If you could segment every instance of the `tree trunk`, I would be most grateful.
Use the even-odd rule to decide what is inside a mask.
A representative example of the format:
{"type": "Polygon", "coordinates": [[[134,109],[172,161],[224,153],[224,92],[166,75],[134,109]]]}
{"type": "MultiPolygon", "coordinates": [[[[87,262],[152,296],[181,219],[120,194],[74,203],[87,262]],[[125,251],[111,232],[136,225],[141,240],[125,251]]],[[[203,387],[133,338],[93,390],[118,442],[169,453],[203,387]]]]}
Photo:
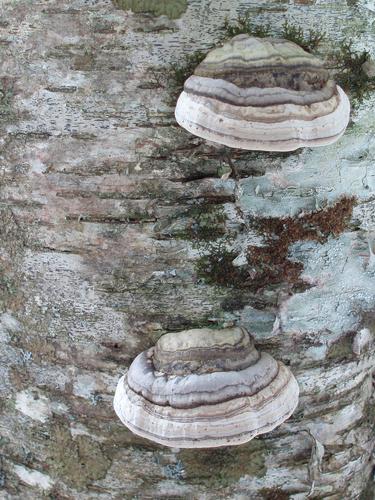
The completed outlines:
{"type": "Polygon", "coordinates": [[[1,372],[1,498],[109,499],[136,498],[242,499],[371,498],[375,419],[372,378],[375,360],[373,337],[375,325],[374,172],[374,100],[369,97],[353,112],[353,120],[344,137],[331,147],[299,150],[291,154],[270,154],[228,150],[198,139],[177,126],[173,115],[179,72],[192,52],[205,51],[223,38],[222,24],[247,9],[256,24],[270,24],[275,33],[285,19],[304,27],[327,31],[322,53],[357,35],[358,49],[374,47],[373,17],[375,8],[372,0],[320,2],[316,0],[266,1],[201,0],[153,2],[155,13],[136,13],[149,2],[94,0],[1,0],[0,37],[2,60],[0,106],[1,148],[0,296],[1,372]],[[198,326],[242,324],[255,336],[257,346],[290,366],[301,388],[300,405],[292,417],[277,429],[242,446],[210,450],[172,450],[138,438],[121,425],[111,406],[117,380],[138,353],[153,344],[164,333],[198,326]]]}

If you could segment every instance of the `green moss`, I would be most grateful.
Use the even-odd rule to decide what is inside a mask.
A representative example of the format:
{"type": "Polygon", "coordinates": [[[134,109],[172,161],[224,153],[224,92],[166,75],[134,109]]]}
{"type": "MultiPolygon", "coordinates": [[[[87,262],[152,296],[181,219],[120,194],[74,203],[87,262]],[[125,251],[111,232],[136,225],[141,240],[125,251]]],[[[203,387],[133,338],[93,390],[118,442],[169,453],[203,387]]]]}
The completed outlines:
{"type": "Polygon", "coordinates": [[[172,238],[187,240],[192,242],[194,247],[199,251],[201,255],[196,262],[196,269],[198,277],[211,284],[219,284],[229,287],[239,283],[242,278],[240,271],[231,263],[236,256],[236,254],[226,248],[226,242],[231,239],[231,235],[226,233],[226,227],[225,225],[227,218],[222,206],[203,204],[189,208],[177,216],[177,220],[182,218],[182,222],[177,229],[173,227],[173,221],[168,221],[168,226],[165,228],[160,228],[160,234],[167,235],[172,238]]]}
{"type": "Polygon", "coordinates": [[[194,207],[183,214],[188,220],[185,231],[177,231],[174,235],[175,238],[184,239],[194,241],[200,240],[211,241],[216,240],[225,234],[225,222],[227,218],[222,206],[208,205],[204,204],[199,206],[194,207]]]}
{"type": "Polygon", "coordinates": [[[87,436],[78,436],[73,440],[68,427],[58,420],[52,430],[48,461],[52,475],[57,477],[68,485],[79,490],[84,489],[87,485],[96,480],[104,478],[110,465],[110,461],[104,454],[99,444],[87,436]]]}
{"type": "Polygon", "coordinates": [[[214,449],[200,450],[185,450],[179,453],[179,458],[183,465],[185,473],[185,478],[190,482],[214,488],[225,487],[238,482],[240,478],[246,475],[260,477],[264,476],[266,472],[265,462],[266,452],[266,447],[263,440],[255,439],[246,444],[236,447],[226,447],[214,449]]]}
{"type": "Polygon", "coordinates": [[[203,248],[210,253],[201,256],[196,262],[196,268],[197,276],[202,279],[207,283],[213,285],[218,285],[224,287],[241,287],[245,286],[248,278],[248,272],[241,267],[238,267],[233,264],[233,261],[237,256],[236,252],[227,249],[224,240],[217,243],[211,243],[203,248]]]}
{"type": "Polygon", "coordinates": [[[369,52],[365,50],[361,52],[357,53],[353,49],[351,40],[348,42],[343,42],[338,50],[333,56],[336,68],[336,73],[335,77],[338,84],[343,87],[343,89],[350,93],[356,105],[358,105],[369,93],[375,89],[375,78],[371,77],[368,77],[363,69],[363,64],[369,60],[370,56],[369,52]]]}
{"type": "Polygon", "coordinates": [[[225,38],[231,38],[237,35],[242,34],[247,34],[252,36],[261,37],[265,37],[270,36],[270,24],[264,25],[265,26],[253,24],[251,20],[251,15],[250,11],[247,11],[243,14],[238,16],[234,23],[229,22],[227,18],[222,29],[225,38]]]}
{"type": "Polygon", "coordinates": [[[190,54],[187,54],[184,59],[173,63],[169,66],[168,71],[172,85],[173,85],[175,92],[179,92],[181,91],[185,81],[188,77],[192,75],[195,69],[198,65],[205,57],[207,52],[198,50],[190,54]]]}
{"type": "Polygon", "coordinates": [[[270,24],[262,25],[252,23],[250,11],[247,11],[243,14],[238,16],[235,22],[233,23],[226,20],[222,29],[225,39],[233,37],[240,34],[246,34],[257,37],[268,37],[274,35],[291,41],[298,44],[305,50],[309,52],[315,51],[325,38],[325,33],[317,30],[310,29],[308,33],[305,33],[301,27],[290,23],[286,20],[279,32],[273,33],[270,24]]]}
{"type": "Polygon", "coordinates": [[[302,27],[292,24],[285,20],[280,35],[283,38],[293,42],[302,47],[305,51],[310,52],[314,52],[325,38],[326,34],[323,32],[316,30],[310,29],[306,35],[302,27]]]}
{"type": "Polygon", "coordinates": [[[130,10],[136,13],[147,13],[156,16],[165,15],[171,19],[178,19],[187,9],[187,0],[117,0],[113,0],[113,4],[117,7],[124,10],[130,10]]]}

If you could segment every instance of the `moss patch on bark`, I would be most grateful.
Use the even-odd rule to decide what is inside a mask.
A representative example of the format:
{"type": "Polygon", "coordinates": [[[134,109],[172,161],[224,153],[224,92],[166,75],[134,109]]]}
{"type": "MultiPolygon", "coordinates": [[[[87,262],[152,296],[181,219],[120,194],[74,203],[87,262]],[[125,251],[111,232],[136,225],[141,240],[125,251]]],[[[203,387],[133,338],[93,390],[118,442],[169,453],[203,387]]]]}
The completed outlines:
{"type": "Polygon", "coordinates": [[[270,36],[271,32],[271,28],[270,24],[262,25],[253,23],[252,16],[250,11],[246,11],[244,14],[240,14],[234,22],[230,22],[227,18],[223,26],[224,38],[230,38],[236,36],[240,34],[247,34],[251,36],[260,37],[265,37],[270,36]]]}
{"type": "Polygon", "coordinates": [[[357,52],[353,49],[352,42],[343,42],[333,57],[336,67],[336,73],[335,77],[338,84],[342,86],[345,91],[349,92],[353,99],[355,105],[358,105],[370,92],[375,90],[375,78],[367,75],[363,65],[370,60],[370,54],[366,49],[361,52],[357,52]]]}
{"type": "Polygon", "coordinates": [[[248,249],[248,261],[252,270],[251,277],[251,286],[260,287],[285,282],[295,287],[305,286],[300,278],[303,268],[302,263],[291,261],[288,257],[289,249],[292,244],[299,241],[313,240],[323,244],[331,235],[337,236],[343,232],[350,220],[355,202],[355,197],[343,197],[332,206],[325,209],[298,217],[276,218],[268,218],[258,219],[254,222],[254,226],[265,239],[267,245],[260,247],[251,245],[248,249]]]}
{"type": "Polygon", "coordinates": [[[213,285],[217,285],[225,287],[243,287],[248,278],[248,274],[247,270],[241,267],[237,267],[232,263],[237,256],[237,253],[226,248],[225,243],[221,242],[217,244],[212,244],[205,248],[209,250],[209,255],[202,255],[196,262],[196,269],[198,277],[203,279],[207,283],[213,285]]]}
{"type": "Polygon", "coordinates": [[[159,239],[165,239],[172,238],[191,241],[197,243],[201,241],[213,241],[225,235],[226,231],[225,223],[227,218],[222,206],[206,204],[201,204],[182,210],[165,220],[155,225],[155,231],[159,239]]]}
{"type": "Polygon", "coordinates": [[[263,287],[268,287],[285,283],[294,291],[305,288],[306,284],[300,278],[303,269],[303,265],[288,258],[290,246],[298,241],[313,240],[323,244],[331,235],[337,236],[344,231],[350,220],[355,202],[355,197],[343,197],[332,206],[319,211],[297,217],[277,218],[259,218],[253,221],[252,225],[266,241],[264,246],[248,246],[247,257],[248,264],[240,267],[234,265],[233,261],[237,256],[236,252],[227,248],[226,241],[211,242],[203,247],[204,253],[196,262],[197,275],[209,284],[213,284],[226,287],[235,287],[246,288],[255,292],[263,287]]]}

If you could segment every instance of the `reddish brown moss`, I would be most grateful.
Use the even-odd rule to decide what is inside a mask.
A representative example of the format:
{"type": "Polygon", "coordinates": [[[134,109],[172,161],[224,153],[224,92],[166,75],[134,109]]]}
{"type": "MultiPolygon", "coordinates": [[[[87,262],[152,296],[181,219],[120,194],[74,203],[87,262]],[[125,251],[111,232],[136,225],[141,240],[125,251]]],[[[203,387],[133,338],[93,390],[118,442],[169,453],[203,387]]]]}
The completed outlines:
{"type": "Polygon", "coordinates": [[[289,246],[278,249],[277,244],[272,246],[262,247],[249,247],[248,259],[254,269],[251,275],[252,286],[258,288],[267,285],[271,285],[283,282],[291,283],[302,286],[303,284],[299,278],[303,268],[302,264],[298,262],[293,262],[287,259],[287,255],[289,246]]]}
{"type": "Polygon", "coordinates": [[[300,240],[315,240],[322,243],[326,241],[329,235],[333,235],[337,236],[344,231],[351,217],[353,208],[356,201],[354,197],[343,197],[332,206],[319,211],[304,215],[295,219],[291,217],[282,219],[276,218],[270,218],[258,219],[256,223],[256,227],[265,234],[270,234],[275,235],[290,242],[294,242],[300,240]]]}
{"type": "Polygon", "coordinates": [[[267,500],[287,500],[290,498],[289,494],[284,491],[280,489],[274,488],[264,488],[258,492],[262,495],[262,499],[267,500]]]}
{"type": "Polygon", "coordinates": [[[330,235],[337,236],[343,232],[350,220],[355,202],[355,197],[343,197],[331,207],[296,218],[288,217],[283,219],[275,218],[268,218],[258,219],[254,224],[256,229],[265,237],[266,245],[262,247],[252,246],[248,247],[248,260],[253,270],[251,276],[253,286],[258,287],[285,282],[292,285],[293,289],[306,285],[299,279],[303,268],[301,263],[288,260],[288,254],[290,245],[298,241],[312,240],[324,243],[330,235]]]}
{"type": "Polygon", "coordinates": [[[207,283],[224,287],[246,288],[254,293],[263,287],[286,283],[293,292],[304,290],[308,285],[300,278],[303,268],[302,263],[291,261],[288,257],[289,249],[292,244],[298,241],[314,240],[324,244],[330,235],[337,236],[344,231],[350,220],[355,202],[355,197],[343,197],[332,206],[319,211],[294,218],[288,217],[283,219],[275,218],[266,218],[256,219],[253,223],[253,227],[265,238],[265,245],[261,247],[257,246],[248,246],[248,265],[239,267],[232,264],[238,253],[226,248],[225,241],[215,242],[205,246],[204,250],[209,252],[199,258],[196,263],[197,275],[207,283]]]}

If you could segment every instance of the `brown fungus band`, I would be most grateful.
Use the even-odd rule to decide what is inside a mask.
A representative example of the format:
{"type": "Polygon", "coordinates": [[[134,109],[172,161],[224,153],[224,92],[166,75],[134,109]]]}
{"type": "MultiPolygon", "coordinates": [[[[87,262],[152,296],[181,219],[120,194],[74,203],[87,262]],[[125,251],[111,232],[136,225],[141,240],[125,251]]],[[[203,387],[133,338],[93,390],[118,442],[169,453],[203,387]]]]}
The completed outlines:
{"type": "Polygon", "coordinates": [[[349,100],[341,88],[331,79],[328,71],[320,60],[294,43],[283,39],[256,38],[241,33],[220,47],[212,50],[198,66],[192,76],[187,79],[176,106],[175,115],[178,123],[193,134],[211,141],[236,148],[270,151],[290,151],[305,146],[313,147],[331,144],[343,134],[349,121],[350,109],[349,100]]]}
{"type": "Polygon", "coordinates": [[[288,368],[265,353],[256,350],[251,336],[243,328],[228,328],[223,330],[199,329],[167,334],[160,339],[154,347],[140,354],[133,362],[128,371],[119,381],[114,400],[115,411],[124,424],[136,434],[166,446],[182,448],[203,448],[235,445],[247,442],[256,436],[274,429],[289,417],[297,406],[299,392],[297,382],[288,368]]]}

